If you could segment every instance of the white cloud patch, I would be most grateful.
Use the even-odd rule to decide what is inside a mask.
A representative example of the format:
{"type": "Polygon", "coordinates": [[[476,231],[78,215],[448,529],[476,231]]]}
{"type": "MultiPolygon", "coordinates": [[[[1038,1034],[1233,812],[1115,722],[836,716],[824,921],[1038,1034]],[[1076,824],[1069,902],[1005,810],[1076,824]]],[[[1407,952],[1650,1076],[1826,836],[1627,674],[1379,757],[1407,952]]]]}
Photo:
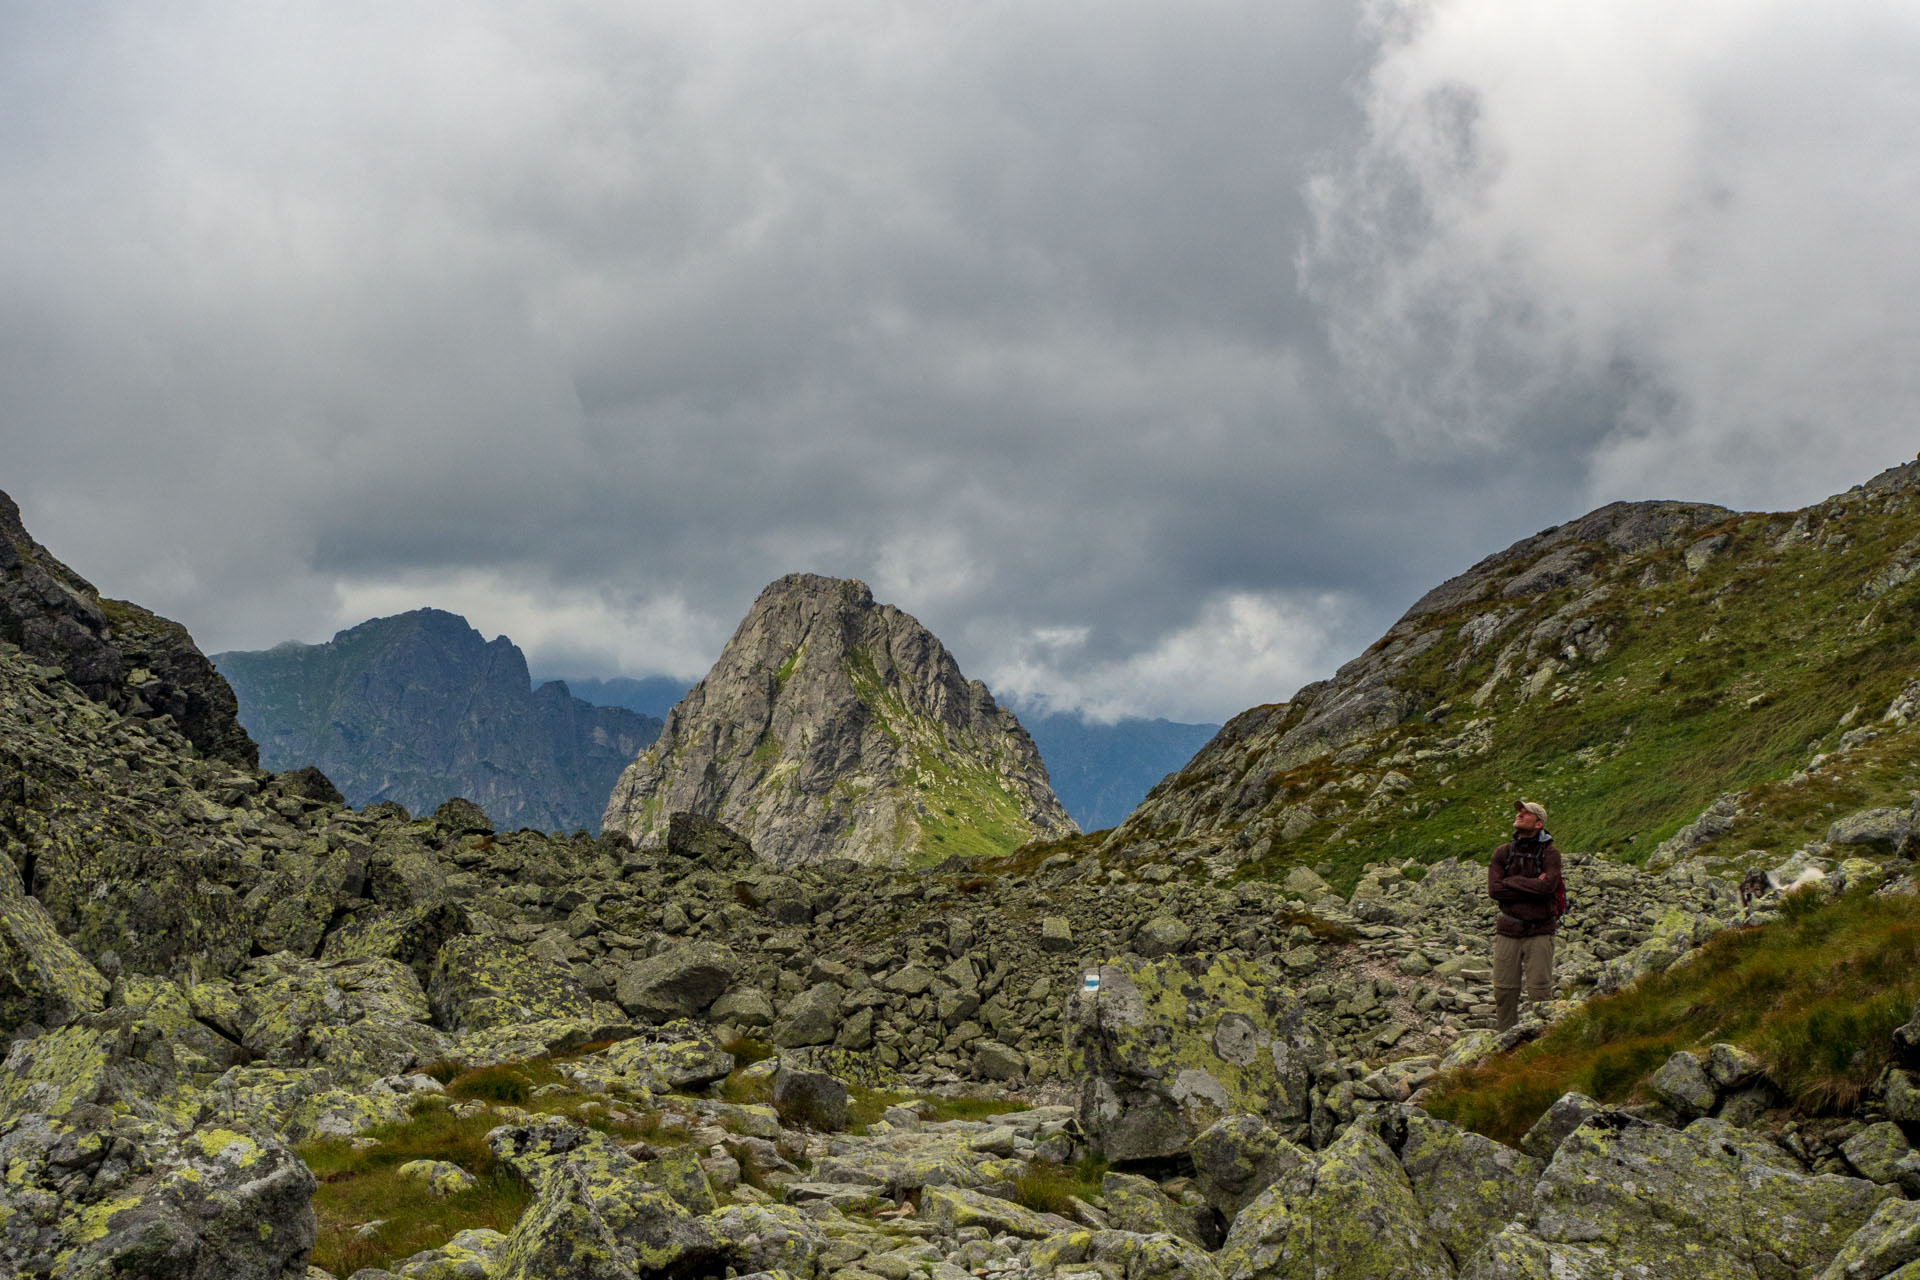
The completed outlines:
{"type": "Polygon", "coordinates": [[[533,671],[581,671],[671,675],[691,682],[705,675],[738,619],[713,617],[673,594],[641,600],[621,600],[610,594],[513,581],[487,569],[440,575],[411,575],[374,582],[341,582],[333,588],[335,628],[344,629],[365,620],[424,607],[438,608],[460,615],[485,636],[505,635],[523,650],[533,671]]]}
{"type": "Polygon", "coordinates": [[[1083,654],[1089,635],[1081,628],[1040,628],[1028,635],[1017,656],[1002,661],[987,677],[990,687],[1016,705],[1043,712],[1076,712],[1092,722],[1109,723],[1132,714],[1223,721],[1251,706],[1285,700],[1302,684],[1325,673],[1348,638],[1355,602],[1337,593],[1290,595],[1230,592],[1207,601],[1196,619],[1160,639],[1151,649],[1117,659],[1088,662],[1083,654]]]}
{"type": "Polygon", "coordinates": [[[1815,5],[1799,0],[1622,1],[1600,5],[1541,5],[1522,0],[1377,0],[1366,10],[1380,53],[1360,89],[1367,122],[1363,145],[1323,166],[1309,189],[1317,227],[1300,263],[1307,291],[1326,306],[1332,344],[1350,379],[1412,452],[1557,452],[1598,498],[1683,496],[1792,507],[1858,481],[1909,454],[1920,387],[1919,174],[1912,140],[1920,135],[1920,9],[1902,0],[1815,5]]]}

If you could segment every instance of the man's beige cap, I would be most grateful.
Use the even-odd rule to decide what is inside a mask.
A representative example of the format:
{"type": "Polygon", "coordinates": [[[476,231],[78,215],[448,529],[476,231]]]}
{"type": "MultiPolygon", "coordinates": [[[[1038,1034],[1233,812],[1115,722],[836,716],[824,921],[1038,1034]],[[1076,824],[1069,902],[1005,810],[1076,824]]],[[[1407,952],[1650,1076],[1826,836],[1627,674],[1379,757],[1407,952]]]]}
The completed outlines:
{"type": "Polygon", "coordinates": [[[1515,812],[1525,811],[1530,813],[1542,821],[1546,821],[1547,815],[1545,807],[1537,802],[1525,801],[1515,801],[1515,812]]]}

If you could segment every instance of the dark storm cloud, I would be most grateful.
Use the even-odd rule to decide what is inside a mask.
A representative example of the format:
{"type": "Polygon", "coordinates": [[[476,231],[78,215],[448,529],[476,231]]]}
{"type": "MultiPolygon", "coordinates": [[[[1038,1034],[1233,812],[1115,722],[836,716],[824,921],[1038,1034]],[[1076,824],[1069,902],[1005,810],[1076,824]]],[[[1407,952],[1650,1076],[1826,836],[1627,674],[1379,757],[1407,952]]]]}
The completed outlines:
{"type": "Polygon", "coordinates": [[[699,675],[761,584],[795,568],[859,576],[936,629],[968,669],[1010,695],[1099,711],[1221,717],[1327,672],[1431,582],[1512,538],[1565,518],[1631,469],[1635,437],[1619,425],[1676,382],[1514,318],[1541,310],[1522,280],[1468,306],[1466,374],[1431,363],[1435,338],[1463,350],[1460,292],[1488,258],[1439,197],[1486,177],[1470,149],[1423,170],[1389,122],[1432,83],[1472,85],[1482,54],[1430,15],[1394,37],[1330,0],[1285,3],[701,6],[328,6],[300,14],[226,5],[13,8],[0,22],[0,157],[20,198],[0,207],[0,476],[42,538],[109,589],[183,618],[210,649],[319,637],[372,614],[434,603],[513,636],[546,668],[699,675]]]}

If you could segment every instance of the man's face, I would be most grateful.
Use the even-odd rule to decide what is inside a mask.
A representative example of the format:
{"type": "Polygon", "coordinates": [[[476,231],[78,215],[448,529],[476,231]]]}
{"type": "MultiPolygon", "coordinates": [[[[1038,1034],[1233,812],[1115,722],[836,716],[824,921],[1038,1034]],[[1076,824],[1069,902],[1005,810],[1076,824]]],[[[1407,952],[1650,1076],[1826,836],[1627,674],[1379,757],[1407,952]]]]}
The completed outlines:
{"type": "Polygon", "coordinates": [[[1528,837],[1537,834],[1543,827],[1543,820],[1530,811],[1524,809],[1520,809],[1515,811],[1514,820],[1514,829],[1517,836],[1528,837]]]}

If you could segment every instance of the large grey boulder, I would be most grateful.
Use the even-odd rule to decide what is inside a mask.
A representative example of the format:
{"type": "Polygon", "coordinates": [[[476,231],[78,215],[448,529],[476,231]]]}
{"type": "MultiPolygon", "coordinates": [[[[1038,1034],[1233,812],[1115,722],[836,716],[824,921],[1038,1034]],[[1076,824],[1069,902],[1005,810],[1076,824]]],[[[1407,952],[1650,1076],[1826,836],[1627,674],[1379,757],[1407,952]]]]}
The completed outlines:
{"type": "Polygon", "coordinates": [[[716,1023],[730,1023],[743,1028],[756,1028],[768,1026],[775,1020],[776,1014],[772,1002],[763,990],[754,986],[740,986],[729,989],[709,1007],[708,1016],[716,1023]]]}
{"type": "Polygon", "coordinates": [[[1908,1200],[1889,1200],[1880,1204],[1869,1221],[1849,1237],[1819,1276],[1817,1280],[1878,1280],[1898,1276],[1900,1280],[1909,1280],[1915,1272],[1914,1264],[1920,1261],[1920,1203],[1908,1200]]]}
{"type": "Polygon", "coordinates": [[[1603,1104],[1579,1092],[1568,1092],[1554,1102],[1521,1139],[1520,1151],[1542,1162],[1551,1160],[1560,1143],[1589,1120],[1607,1110],[1603,1104]]]}
{"type": "Polygon", "coordinates": [[[599,1012],[570,965],[543,958],[529,948],[507,944],[498,939],[465,934],[446,943],[436,958],[427,992],[437,1024],[450,1031],[484,1030],[513,1024],[555,1020],[592,1020],[599,1012]]]}
{"type": "Polygon", "coordinates": [[[1324,1277],[1394,1277],[1398,1280],[1453,1280],[1455,1271],[1440,1234],[1432,1226],[1395,1154],[1371,1122],[1355,1122],[1335,1143],[1273,1184],[1238,1215],[1216,1260],[1226,1280],[1320,1280],[1324,1277]]]}
{"type": "Polygon", "coordinates": [[[1696,1056],[1681,1050],[1673,1054],[1666,1063],[1647,1079],[1646,1085],[1650,1092],[1682,1118],[1688,1120],[1709,1114],[1717,1104],[1717,1093],[1712,1081],[1696,1056]]]}
{"type": "Polygon", "coordinates": [[[498,1258],[492,1280],[547,1280],[562,1275],[578,1280],[632,1280],[665,1274],[722,1274],[729,1262],[725,1245],[704,1219],[696,1219],[664,1190],[643,1180],[638,1162],[611,1144],[586,1144],[555,1157],[543,1171],[534,1200],[517,1222],[498,1258]]]}
{"type": "Polygon", "coordinates": [[[1899,853],[1907,850],[1912,832],[1912,811],[1905,807],[1886,807],[1858,811],[1837,820],[1831,824],[1826,835],[1826,843],[1838,846],[1862,846],[1888,853],[1899,853]]]}
{"type": "Polygon", "coordinates": [[[793,1069],[783,1066],[775,1075],[773,1085],[773,1105],[784,1124],[824,1131],[837,1131],[846,1129],[848,1119],[849,1093],[840,1081],[828,1073],[793,1069]]]}
{"type": "Polygon", "coordinates": [[[1079,1120],[1093,1145],[1115,1161],[1162,1158],[1184,1153],[1198,1134],[1221,1118],[1236,1113],[1257,1114],[1281,1129],[1303,1133],[1311,1108],[1312,1071],[1329,1056],[1301,1001],[1253,962],[1221,957],[1196,974],[1172,959],[1154,963],[1111,963],[1101,967],[1098,994],[1068,996],[1068,1073],[1083,1080],[1078,1105],[1079,1120]]]}
{"type": "Polygon", "coordinates": [[[1192,928],[1176,917],[1161,915],[1150,918],[1142,925],[1134,940],[1134,949],[1142,956],[1151,959],[1177,954],[1183,950],[1192,936],[1192,928]]]}
{"type": "Polygon", "coordinates": [[[1205,1248],[1213,1247],[1218,1233],[1211,1230],[1211,1214],[1203,1205],[1199,1209],[1173,1201],[1152,1179],[1119,1172],[1109,1172],[1103,1178],[1100,1189],[1108,1221],[1114,1229],[1140,1234],[1172,1234],[1205,1248]]]}
{"type": "Polygon", "coordinates": [[[637,961],[622,973],[616,985],[616,1000],[627,1013],[648,1022],[663,1022],[700,1015],[716,1002],[733,982],[740,966],[734,952],[717,943],[694,942],[673,946],[649,958],[637,961]]]}
{"type": "Polygon", "coordinates": [[[1895,1191],[1860,1179],[1807,1174],[1790,1155],[1771,1142],[1714,1119],[1697,1120],[1682,1131],[1608,1115],[1569,1134],[1539,1180],[1530,1232],[1504,1231],[1461,1272],[1477,1280],[1538,1275],[1608,1275],[1595,1261],[1627,1274],[1697,1277],[1701,1280],[1754,1280],[1815,1274],[1895,1191]],[[1558,1270],[1539,1269],[1543,1259],[1558,1270]]]}
{"type": "Polygon", "coordinates": [[[313,1066],[329,1068],[338,1084],[353,1084],[402,1073],[445,1057],[447,1041],[430,1023],[432,1011],[413,970],[396,960],[377,958],[338,962],[312,961],[281,953],[253,960],[240,974],[234,986],[242,1020],[240,1040],[264,1062],[278,1066],[313,1066]]]}
{"type": "Polygon", "coordinates": [[[840,1010],[843,992],[837,984],[824,982],[816,984],[792,1000],[772,1027],[769,1037],[773,1043],[783,1048],[795,1048],[832,1043],[839,1028],[840,1010]]]}

